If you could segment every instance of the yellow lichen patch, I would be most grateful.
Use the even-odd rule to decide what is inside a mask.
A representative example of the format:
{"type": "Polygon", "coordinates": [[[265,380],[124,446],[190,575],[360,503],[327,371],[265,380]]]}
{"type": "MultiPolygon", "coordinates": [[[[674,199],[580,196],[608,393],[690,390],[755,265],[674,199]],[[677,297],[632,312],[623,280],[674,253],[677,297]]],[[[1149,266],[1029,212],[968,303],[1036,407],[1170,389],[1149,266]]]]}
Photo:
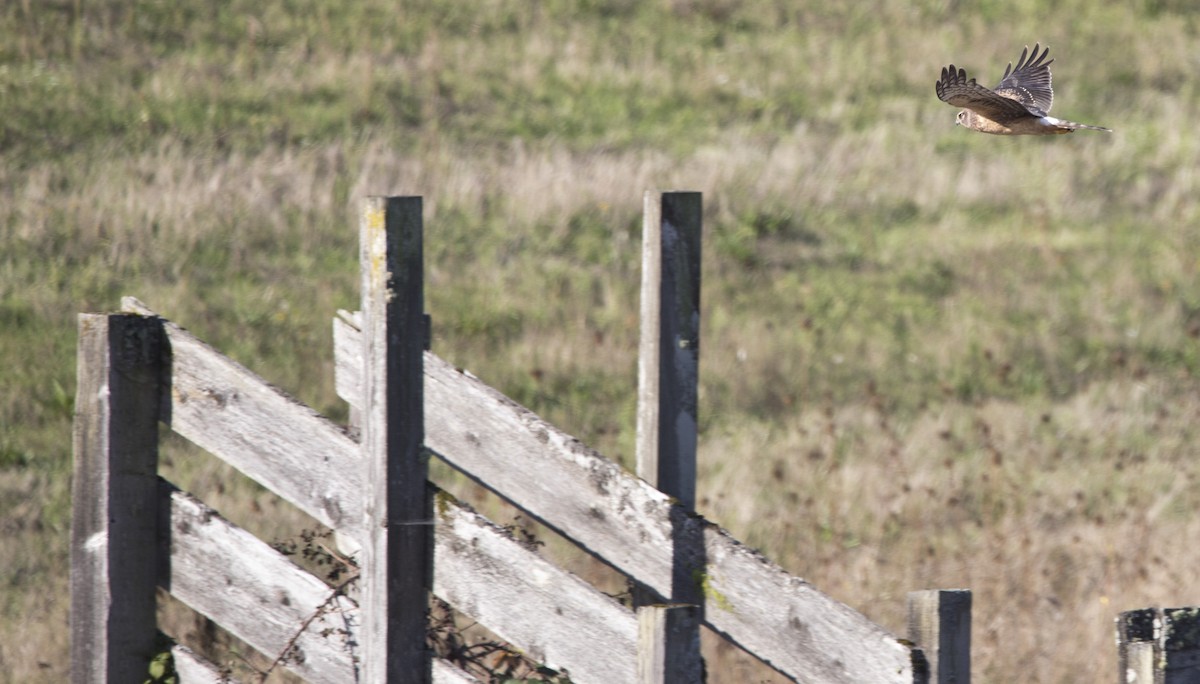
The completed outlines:
{"type": "Polygon", "coordinates": [[[710,573],[699,570],[693,571],[693,579],[701,589],[704,596],[723,610],[730,612],[734,612],[734,607],[727,597],[713,586],[710,573]]]}
{"type": "Polygon", "coordinates": [[[448,518],[451,508],[457,502],[454,496],[442,490],[438,490],[435,496],[435,505],[438,518],[444,520],[448,518]]]}

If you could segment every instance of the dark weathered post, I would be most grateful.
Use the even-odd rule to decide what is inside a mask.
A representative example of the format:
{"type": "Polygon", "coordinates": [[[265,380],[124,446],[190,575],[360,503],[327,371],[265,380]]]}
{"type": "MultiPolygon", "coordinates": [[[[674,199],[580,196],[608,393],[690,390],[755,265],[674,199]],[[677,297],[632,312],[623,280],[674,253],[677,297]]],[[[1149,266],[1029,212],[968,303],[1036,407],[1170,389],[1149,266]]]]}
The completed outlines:
{"type": "Polygon", "coordinates": [[[79,321],[76,410],[74,428],[73,517],[71,535],[71,665],[73,682],[139,682],[145,680],[156,639],[158,417],[163,343],[159,320],[132,314],[80,314],[79,321]]]}
{"type": "Polygon", "coordinates": [[[1162,612],[1162,648],[1164,669],[1163,676],[1164,684],[1200,684],[1200,607],[1165,608],[1162,612]]]}
{"type": "MultiPolygon", "coordinates": [[[[636,459],[638,476],[677,500],[689,512],[695,508],[702,212],[700,192],[645,193],[644,208],[636,459]]],[[[704,567],[703,539],[686,515],[673,515],[674,569],[670,601],[677,605],[655,605],[650,592],[643,589],[634,593],[639,606],[639,674],[642,684],[665,682],[699,682],[704,680],[704,666],[700,655],[699,636],[703,599],[693,571],[704,567]]]]}
{"type": "Polygon", "coordinates": [[[431,511],[427,490],[427,460],[424,453],[423,382],[423,353],[427,336],[423,305],[422,199],[418,197],[369,197],[364,203],[360,229],[362,284],[362,338],[363,378],[362,447],[364,475],[364,541],[362,553],[362,670],[365,683],[431,681],[431,662],[425,639],[432,557],[431,511]]]}
{"type": "Polygon", "coordinates": [[[639,684],[672,684],[676,682],[697,682],[705,680],[697,629],[700,619],[699,606],[680,604],[675,605],[652,605],[642,606],[637,609],[638,625],[638,661],[637,668],[639,684]]]}
{"type": "Polygon", "coordinates": [[[645,193],[641,301],[641,339],[639,351],[639,393],[637,421],[637,474],[691,510],[695,505],[698,365],[699,359],[701,239],[702,226],[701,193],[694,192],[645,193]]]}
{"type": "Polygon", "coordinates": [[[970,684],[970,653],[972,593],[968,590],[927,590],[908,593],[908,638],[923,649],[929,663],[931,684],[970,684]]]}

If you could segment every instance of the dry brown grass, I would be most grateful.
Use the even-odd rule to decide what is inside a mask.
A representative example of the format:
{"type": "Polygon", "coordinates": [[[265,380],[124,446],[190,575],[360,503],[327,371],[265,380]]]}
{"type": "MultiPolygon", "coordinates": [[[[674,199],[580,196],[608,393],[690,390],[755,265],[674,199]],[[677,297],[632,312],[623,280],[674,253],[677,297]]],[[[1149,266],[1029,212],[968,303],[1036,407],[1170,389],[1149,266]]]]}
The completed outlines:
{"type": "MultiPolygon", "coordinates": [[[[564,21],[554,6],[411,4],[401,22],[370,2],[344,18],[318,6],[295,16],[270,3],[191,17],[184,6],[142,6],[145,28],[120,3],[61,4],[32,23],[31,2],[0,9],[2,92],[4,164],[0,172],[0,425],[0,607],[0,680],[60,682],[65,672],[67,493],[75,311],[115,308],[119,295],[134,294],[325,413],[345,417],[333,393],[329,315],[356,302],[356,204],[368,193],[422,194],[426,203],[429,308],[435,320],[435,349],[615,458],[631,462],[640,204],[646,188],[702,190],[706,220],[700,509],[795,573],[898,631],[907,590],[965,585],[975,591],[975,674],[980,681],[1070,682],[1107,680],[1115,667],[1111,619],[1120,610],[1151,604],[1191,604],[1197,561],[1186,545],[1200,498],[1192,466],[1200,328],[1199,138],[1193,132],[1195,16],[1171,2],[1097,8],[1079,1],[965,9],[952,3],[825,5],[714,2],[601,3],[598,14],[564,21]],[[972,136],[952,127],[953,110],[932,98],[939,65],[960,62],[988,83],[1032,39],[1054,46],[1058,114],[1114,127],[1116,134],[1035,142],[972,136]]],[[[169,475],[206,496],[227,516],[269,537],[295,535],[304,518],[190,450],[168,442],[169,475]]],[[[722,655],[716,681],[762,677],[722,655]]],[[[567,562],[611,589],[619,583],[575,557],[567,562]]]]}
{"type": "Polygon", "coordinates": [[[1103,681],[1115,668],[1111,621],[1119,610],[1189,601],[1178,592],[1194,579],[1195,559],[1174,542],[1195,531],[1196,475],[1189,443],[1200,404],[1164,383],[1131,380],[1094,385],[1062,404],[1036,406],[990,401],[976,405],[946,404],[897,429],[871,405],[803,410],[789,423],[740,425],[733,434],[707,438],[703,444],[705,496],[701,510],[759,546],[789,569],[903,634],[905,592],[921,588],[971,588],[974,593],[974,672],[982,681],[1015,681],[1012,668],[1020,661],[1024,681],[1103,681]],[[1094,654],[1085,660],[1068,654],[1094,654]]]}
{"type": "MultiPolygon", "coordinates": [[[[1196,559],[1170,546],[1195,525],[1185,512],[1197,502],[1187,452],[1198,407],[1173,375],[1100,380],[1063,399],[966,403],[951,398],[897,417],[885,403],[801,400],[805,364],[833,364],[881,373],[894,361],[884,344],[809,356],[798,317],[748,317],[737,308],[756,297],[773,303],[806,292],[804,280],[786,276],[790,259],[762,254],[777,282],[758,280],[749,292],[735,284],[746,276],[709,249],[709,269],[732,283],[706,292],[706,345],[704,398],[725,412],[711,417],[702,442],[701,510],[814,584],[897,630],[903,630],[903,595],[911,588],[965,586],[976,591],[976,672],[986,681],[1005,681],[1015,659],[1025,664],[1031,681],[1067,681],[1084,670],[1097,678],[1112,669],[1110,620],[1117,610],[1155,603],[1180,603],[1196,559]],[[736,414],[741,399],[771,410],[765,419],[736,414]],[[1067,653],[1099,654],[1084,664],[1067,653]]],[[[439,244],[438,227],[446,211],[503,214],[517,245],[541,224],[556,241],[575,212],[591,206],[618,224],[638,207],[641,187],[683,187],[704,190],[710,222],[720,225],[764,202],[777,206],[879,205],[908,199],[922,212],[974,198],[1027,194],[1034,182],[967,159],[956,175],[977,179],[946,184],[956,173],[943,164],[924,175],[891,176],[887,185],[856,180],[882,177],[898,143],[870,132],[828,143],[800,132],[775,145],[739,140],[680,159],[654,152],[578,153],[557,149],[492,151],[473,156],[439,147],[409,158],[378,144],[297,152],[268,150],[252,158],[196,159],[168,144],[143,156],[87,167],[70,198],[48,192],[54,170],[35,168],[13,194],[22,207],[55,206],[55,218],[76,227],[70,251],[104,250],[119,273],[136,254],[138,267],[168,271],[150,293],[126,286],[185,324],[201,330],[223,298],[197,297],[191,275],[170,278],[171,259],[157,260],[141,245],[147,225],[176,249],[198,249],[215,234],[228,243],[230,266],[257,267],[256,249],[276,241],[310,252],[353,248],[353,197],[396,190],[426,195],[431,244],[449,258],[430,263],[432,312],[462,288],[453,244],[439,244]],[[291,210],[323,217],[299,231],[291,210]]],[[[910,260],[918,248],[953,264],[968,258],[972,271],[958,270],[962,290],[944,306],[951,325],[930,325],[910,362],[936,369],[952,366],[969,341],[999,351],[1011,346],[1012,336],[983,312],[1002,310],[1014,300],[1052,320],[1060,297],[1026,287],[993,256],[1024,252],[1036,267],[1051,268],[1109,237],[1078,227],[1062,230],[1036,223],[998,231],[965,226],[951,212],[914,236],[868,235],[878,262],[910,260]]],[[[528,320],[500,357],[468,338],[439,340],[458,362],[499,372],[501,381],[541,368],[561,377],[616,372],[629,382],[634,358],[634,288],[601,268],[587,278],[595,287],[579,307],[519,313],[528,320]]],[[[329,405],[330,377],[326,331],[315,329],[309,362],[282,361],[286,384],[329,405]]],[[[1110,335],[1110,302],[1145,296],[1135,266],[1116,262],[1099,294],[1087,299],[1082,317],[1110,335]]],[[[502,264],[476,276],[503,285],[473,306],[518,312],[530,291],[502,264]]],[[[235,518],[246,507],[245,488],[226,491],[216,471],[200,469],[193,485],[235,518]]],[[[6,647],[5,663],[27,663],[12,676],[41,677],[35,662],[62,647],[60,631],[48,630],[41,646],[6,647]]],[[[635,276],[637,237],[618,228],[608,239],[614,267],[635,276]]],[[[617,431],[591,436],[606,452],[628,455],[628,405],[608,421],[617,431]]],[[[295,298],[270,287],[258,294],[282,331],[290,327],[295,298]]],[[[1180,313],[1148,310],[1136,335],[1177,336],[1180,313]]],[[[353,253],[338,288],[313,292],[327,311],[352,304],[353,253]]],[[[1058,154],[1037,150],[1015,153],[1042,163],[1037,179],[1072,172],[1058,154]]],[[[1122,155],[1121,142],[1072,150],[1104,162],[1122,155]]],[[[1159,277],[1173,281],[1189,263],[1158,260],[1159,277]]],[[[53,227],[29,222],[16,237],[33,240],[53,227]]],[[[797,258],[829,248],[779,245],[797,258]]],[[[64,606],[28,606],[60,617],[64,606]]],[[[1037,345],[1055,346],[1050,332],[1037,345]]],[[[1095,219],[1100,210],[1078,206],[1095,219]]]]}

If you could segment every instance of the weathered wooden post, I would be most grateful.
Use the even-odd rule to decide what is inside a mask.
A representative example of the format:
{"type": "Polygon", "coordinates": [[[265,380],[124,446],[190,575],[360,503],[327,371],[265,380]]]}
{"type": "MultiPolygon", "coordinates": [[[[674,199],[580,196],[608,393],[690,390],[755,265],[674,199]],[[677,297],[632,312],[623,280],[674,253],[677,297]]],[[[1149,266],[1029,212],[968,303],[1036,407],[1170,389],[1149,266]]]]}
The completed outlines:
{"type": "Polygon", "coordinates": [[[1121,684],[1200,684],[1200,607],[1179,608],[1146,608],[1120,613],[1116,619],[1119,677],[1121,684]]]}
{"type": "Polygon", "coordinates": [[[930,667],[929,683],[934,684],[970,684],[970,656],[972,595],[969,589],[953,590],[932,590],[909,592],[908,597],[908,638],[923,649],[930,667]]]}
{"type": "Polygon", "coordinates": [[[1162,648],[1163,680],[1164,684],[1200,684],[1200,607],[1166,608],[1162,610],[1162,648]]]}
{"type": "Polygon", "coordinates": [[[1157,666],[1156,661],[1158,640],[1161,624],[1157,609],[1145,608],[1120,613],[1116,619],[1119,679],[1120,684],[1151,684],[1162,681],[1161,677],[1155,678],[1155,670],[1162,671],[1157,666]]]}
{"type": "Polygon", "coordinates": [[[79,321],[76,409],[74,432],[73,517],[71,533],[71,677],[73,682],[139,682],[145,680],[156,640],[156,609],[158,497],[158,426],[163,338],[159,320],[132,314],[80,314],[79,321]]]}
{"type": "MultiPolygon", "coordinates": [[[[702,213],[701,193],[694,192],[647,193],[644,199],[644,209],[636,457],[638,475],[661,491],[677,499],[687,512],[695,508],[702,213]]],[[[654,605],[647,590],[636,591],[639,623],[639,676],[641,684],[704,681],[704,665],[700,654],[699,633],[704,600],[693,569],[703,568],[703,538],[684,515],[674,515],[674,567],[670,605],[654,605]]]]}
{"type": "Polygon", "coordinates": [[[672,605],[648,605],[637,608],[638,628],[638,684],[671,684],[675,682],[692,682],[703,681],[704,674],[697,628],[700,621],[700,609],[697,605],[676,604],[672,605]]]}
{"type": "Polygon", "coordinates": [[[423,354],[428,329],[423,310],[423,266],[422,201],[420,197],[372,197],[364,201],[360,230],[363,381],[362,448],[364,475],[364,536],[362,554],[362,590],[363,622],[361,636],[363,681],[373,684],[385,682],[425,683],[431,681],[431,657],[426,645],[426,628],[432,568],[431,504],[427,491],[427,457],[424,451],[423,382],[423,354]]]}
{"type": "Polygon", "coordinates": [[[636,454],[638,475],[665,493],[671,495],[690,511],[695,508],[698,372],[700,316],[700,283],[702,216],[700,192],[670,192],[659,195],[649,190],[644,198],[644,212],[639,361],[639,387],[636,454]]]}

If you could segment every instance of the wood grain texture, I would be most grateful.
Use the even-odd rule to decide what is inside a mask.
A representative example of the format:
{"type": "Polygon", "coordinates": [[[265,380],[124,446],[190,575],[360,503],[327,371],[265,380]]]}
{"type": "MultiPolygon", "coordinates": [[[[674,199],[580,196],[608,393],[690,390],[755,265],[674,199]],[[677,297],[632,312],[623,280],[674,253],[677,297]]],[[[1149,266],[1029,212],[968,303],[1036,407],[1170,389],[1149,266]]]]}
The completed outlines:
{"type": "Polygon", "coordinates": [[[154,588],[157,571],[157,482],[159,401],[162,367],[162,332],[158,320],[131,314],[84,314],[79,316],[77,387],[73,438],[74,442],[73,503],[71,538],[71,665],[73,682],[113,682],[142,681],[156,647],[156,602],[154,588]]]}
{"type": "MultiPolygon", "coordinates": [[[[618,569],[667,597],[672,590],[675,536],[703,535],[706,564],[690,574],[703,592],[705,623],[784,673],[802,682],[913,682],[913,651],[888,631],[747,548],[722,529],[685,510],[661,492],[469,374],[426,351],[425,356],[426,444],[447,462],[618,569]]],[[[353,403],[358,394],[350,382],[361,375],[361,359],[353,357],[354,316],[335,318],[339,395],[353,403]]]]}
{"type": "MultiPolygon", "coordinates": [[[[675,498],[686,510],[695,510],[700,320],[702,210],[700,192],[645,192],[644,209],[637,409],[636,459],[637,475],[656,489],[675,498]]],[[[656,610],[640,616],[639,623],[657,629],[643,629],[639,645],[639,679],[646,681],[702,682],[704,670],[699,648],[700,615],[703,611],[703,600],[690,576],[703,565],[701,538],[697,535],[686,536],[678,525],[674,527],[673,579],[668,601],[694,605],[696,610],[656,610]],[[647,623],[651,614],[661,619],[647,623]]],[[[635,605],[656,604],[658,599],[638,583],[633,591],[635,605]]]]}
{"type": "MultiPolygon", "coordinates": [[[[487,486],[622,571],[643,581],[663,596],[670,596],[672,578],[670,497],[632,477],[620,467],[469,374],[427,351],[425,355],[426,445],[453,466],[487,486]]],[[[353,327],[353,314],[334,318],[338,394],[351,404],[358,402],[358,387],[353,383],[362,377],[361,357],[353,351],[360,332],[353,327]]]]}
{"type": "Polygon", "coordinates": [[[172,646],[171,651],[177,678],[179,684],[240,684],[237,680],[222,673],[220,668],[182,644],[176,644],[172,646]]]}
{"type": "Polygon", "coordinates": [[[426,493],[428,474],[424,446],[423,356],[425,337],[423,302],[422,204],[420,197],[370,197],[363,202],[360,232],[362,326],[361,351],[365,370],[361,387],[363,526],[360,587],[364,606],[361,635],[364,683],[402,682],[422,683],[431,681],[431,661],[425,638],[432,559],[431,528],[427,525],[432,511],[426,493]]]}
{"type": "Polygon", "coordinates": [[[633,612],[574,575],[562,569],[512,539],[507,532],[472,511],[458,505],[447,494],[439,494],[437,507],[435,593],[509,642],[516,644],[533,660],[570,673],[572,682],[582,683],[634,682],[637,627],[633,612]]]}
{"type": "Polygon", "coordinates": [[[197,499],[163,482],[160,491],[162,514],[169,520],[168,535],[162,542],[170,547],[170,564],[159,583],[174,596],[269,657],[277,658],[294,638],[294,650],[284,662],[286,668],[313,682],[335,683],[356,681],[349,645],[343,632],[351,627],[357,608],[350,599],[335,594],[326,584],[293,564],[290,560],[264,542],[226,520],[197,499]],[[320,611],[319,616],[300,634],[302,624],[320,611]]]}
{"type": "Polygon", "coordinates": [[[969,590],[922,590],[908,593],[908,638],[922,648],[929,663],[931,684],[970,684],[971,622],[972,595],[969,590]]]}
{"type": "Polygon", "coordinates": [[[774,667],[799,681],[824,684],[865,682],[894,683],[922,681],[914,670],[912,649],[850,607],[827,596],[802,579],[792,576],[715,525],[707,524],[704,532],[708,563],[704,584],[706,624],[774,667]]]}
{"type": "Polygon", "coordinates": [[[663,308],[663,277],[661,205],[654,193],[647,191],[644,198],[639,315],[638,382],[635,454],[637,475],[661,490],[659,472],[662,391],[662,347],[671,343],[664,340],[661,329],[663,308]]]}
{"type": "MultiPolygon", "coordinates": [[[[341,595],[260,540],[230,522],[192,496],[160,480],[159,495],[160,514],[169,520],[168,535],[161,543],[169,545],[171,561],[160,584],[178,598],[271,658],[280,655],[294,639],[292,655],[284,660],[285,667],[312,682],[354,682],[353,644],[357,642],[359,607],[353,600],[341,595]],[[299,628],[316,615],[302,633],[299,628]]],[[[470,684],[478,680],[451,664],[439,660],[433,666],[433,681],[445,684],[470,684]]],[[[214,668],[186,649],[182,656],[196,662],[194,681],[207,682],[203,673],[214,668]]]]}
{"type": "MultiPolygon", "coordinates": [[[[339,529],[357,538],[361,535],[362,507],[359,475],[347,476],[348,471],[357,471],[361,462],[357,446],[340,427],[249,370],[226,357],[173,322],[162,321],[170,353],[166,374],[170,390],[163,393],[162,418],[174,431],[233,466],[327,526],[339,529]]],[[[122,298],[122,309],[153,317],[154,312],[133,297],[122,298]]]]}
{"type": "MultiPolygon", "coordinates": [[[[542,559],[496,527],[445,494],[438,497],[436,563],[434,567],[435,592],[468,614],[487,612],[487,619],[475,615],[492,630],[529,654],[543,654],[549,660],[580,673],[633,667],[633,647],[636,630],[633,614],[582,581],[542,559]],[[585,607],[597,609],[601,624],[595,632],[616,635],[592,642],[576,640],[574,623],[587,623],[585,607]],[[609,650],[630,654],[622,663],[612,664],[609,650]],[[514,605],[522,605],[522,611],[511,610],[514,605]],[[524,598],[541,596],[540,602],[524,598]]],[[[330,450],[334,459],[354,459],[358,445],[347,435],[340,431],[320,448],[330,450]]],[[[356,491],[361,477],[356,467],[327,474],[339,482],[329,484],[339,490],[356,491]]],[[[191,338],[189,349],[205,346],[174,324],[163,322],[172,339],[191,338]]],[[[321,499],[310,489],[310,499],[297,503],[304,510],[321,510],[321,499]]],[[[263,392],[279,392],[260,379],[255,380],[259,385],[244,392],[256,396],[263,392]]],[[[235,439],[223,441],[225,451],[245,448],[235,439]]],[[[152,314],[145,305],[131,300],[125,304],[152,314]]],[[[359,340],[356,330],[353,335],[342,335],[342,342],[359,340]]],[[[303,460],[306,447],[298,444],[296,457],[303,460]]],[[[443,369],[452,379],[459,372],[447,366],[443,369]]],[[[445,668],[434,667],[435,679],[445,673],[445,668]]],[[[296,428],[301,434],[312,428],[297,424],[296,428]]],[[[253,453],[241,453],[238,458],[253,459],[253,453]]],[[[285,573],[277,568],[274,572],[282,577],[285,573]]],[[[628,681],[619,678],[606,681],[628,681]]]]}
{"type": "Polygon", "coordinates": [[[694,605],[674,605],[656,604],[637,608],[638,632],[637,679],[638,684],[673,684],[698,683],[705,681],[704,661],[701,656],[699,635],[700,609],[694,605]]]}
{"type": "MultiPolygon", "coordinates": [[[[858,681],[913,682],[912,651],[883,629],[750,551],[719,528],[687,514],[669,498],[473,377],[426,352],[424,356],[427,443],[460,469],[568,535],[621,570],[664,593],[671,590],[674,528],[684,519],[702,527],[707,565],[695,575],[703,585],[706,623],[797,681],[848,682],[858,681]]],[[[339,392],[357,402],[361,395],[342,381],[361,375],[361,356],[339,353],[339,392]]],[[[357,469],[331,470],[326,487],[353,491],[358,485],[357,469]]],[[[328,452],[335,455],[355,451],[355,443],[338,429],[328,452]]],[[[339,337],[353,342],[359,333],[346,318],[338,318],[339,337]]],[[[313,489],[300,501],[303,509],[323,509],[313,489]]],[[[299,454],[307,453],[307,445],[299,445],[299,454]]]]}

